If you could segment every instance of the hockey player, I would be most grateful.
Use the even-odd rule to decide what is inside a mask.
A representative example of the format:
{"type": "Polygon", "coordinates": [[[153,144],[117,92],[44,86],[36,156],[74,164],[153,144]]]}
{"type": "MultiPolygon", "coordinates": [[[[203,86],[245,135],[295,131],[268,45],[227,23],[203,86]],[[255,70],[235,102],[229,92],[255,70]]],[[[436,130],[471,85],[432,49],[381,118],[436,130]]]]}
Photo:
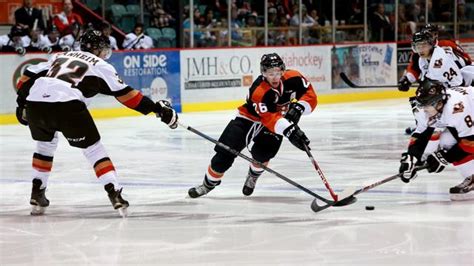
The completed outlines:
{"type": "MultiPolygon", "coordinates": [[[[431,35],[436,45],[442,48],[450,49],[447,47],[450,47],[453,53],[461,60],[465,62],[465,65],[471,65],[472,61],[469,55],[457,44],[453,40],[447,39],[438,39],[439,33],[439,29],[437,25],[433,24],[426,24],[421,31],[427,33],[431,35]]],[[[419,79],[421,71],[419,65],[419,61],[420,57],[418,53],[412,51],[409,63],[406,69],[404,74],[399,81],[398,89],[401,91],[408,91],[411,85],[419,79]]]]}
{"type": "MultiPolygon", "coordinates": [[[[252,157],[257,161],[265,165],[275,156],[279,149],[284,135],[296,147],[304,151],[304,145],[309,145],[310,142],[304,133],[297,125],[302,114],[309,114],[315,109],[317,102],[317,97],[310,82],[300,73],[294,70],[286,70],[284,62],[277,53],[262,55],[260,64],[261,74],[253,83],[249,90],[246,103],[239,107],[237,117],[230,121],[219,138],[220,142],[238,151],[249,145],[252,140],[253,144],[250,150],[252,157]]],[[[215,149],[216,153],[212,159],[206,173],[202,184],[188,190],[189,196],[193,198],[199,197],[208,193],[221,183],[222,176],[232,165],[236,156],[216,145],[215,149]]],[[[243,187],[243,194],[248,196],[253,193],[257,180],[264,170],[257,165],[250,164],[247,177],[243,187]]]]}
{"type": "Polygon", "coordinates": [[[417,114],[417,127],[411,138],[408,149],[402,156],[399,171],[402,174],[401,179],[407,183],[417,176],[415,165],[427,164],[428,168],[428,172],[441,172],[448,164],[452,164],[465,179],[458,185],[450,188],[450,196],[451,200],[462,200],[474,198],[474,126],[473,122],[474,114],[474,92],[472,87],[457,87],[446,90],[445,86],[441,82],[425,78],[420,84],[416,93],[416,100],[420,109],[424,111],[417,114]],[[439,137],[439,146],[436,151],[428,155],[423,163],[423,156],[429,140],[434,133],[435,128],[443,128],[439,137]]]}
{"type": "Polygon", "coordinates": [[[94,169],[97,177],[104,187],[106,191],[114,209],[118,209],[122,213],[130,204],[121,197],[122,187],[117,180],[117,174],[113,164],[100,140],[100,136],[95,124],[86,106],[95,95],[100,94],[113,96],[124,105],[146,115],[152,112],[171,128],[176,128],[178,116],[174,110],[168,102],[161,100],[156,103],[141,94],[141,92],[127,85],[119,78],[114,67],[105,61],[111,54],[108,39],[104,37],[100,31],[89,30],[81,38],[81,51],[59,53],[54,55],[48,62],[38,64],[27,68],[19,83],[17,115],[19,122],[30,127],[32,138],[36,141],[36,150],[33,155],[32,190],[30,203],[33,207],[32,215],[44,213],[45,208],[49,205],[49,200],[45,197],[45,192],[52,167],[54,154],[58,143],[58,131],[63,134],[71,146],[80,148],[94,169]]]}

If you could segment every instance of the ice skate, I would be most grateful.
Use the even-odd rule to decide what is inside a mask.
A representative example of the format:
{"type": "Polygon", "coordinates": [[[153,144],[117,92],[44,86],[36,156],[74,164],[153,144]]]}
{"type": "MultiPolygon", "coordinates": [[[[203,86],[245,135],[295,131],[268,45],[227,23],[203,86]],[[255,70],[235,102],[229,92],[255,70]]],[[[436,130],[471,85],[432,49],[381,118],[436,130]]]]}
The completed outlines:
{"type": "Polygon", "coordinates": [[[474,199],[474,175],[470,175],[472,176],[467,177],[463,182],[458,185],[454,187],[450,188],[450,199],[454,201],[456,201],[469,200],[474,199]]]}
{"type": "Polygon", "coordinates": [[[243,187],[242,192],[245,196],[249,196],[253,193],[258,177],[259,176],[255,176],[248,174],[250,175],[248,175],[243,187]]]}
{"type": "Polygon", "coordinates": [[[188,190],[188,194],[191,198],[195,198],[200,197],[207,194],[211,191],[218,185],[222,182],[221,181],[213,182],[212,183],[205,178],[202,184],[198,186],[192,188],[188,190]]]}
{"type": "Polygon", "coordinates": [[[119,191],[115,190],[114,185],[110,183],[104,186],[104,187],[108,194],[109,199],[112,204],[113,208],[117,210],[122,217],[126,217],[128,214],[127,209],[129,206],[129,202],[123,199],[121,195],[122,189],[118,190],[119,191]]]}
{"type": "Polygon", "coordinates": [[[30,203],[32,207],[30,214],[33,215],[40,215],[44,214],[46,209],[49,205],[49,200],[46,198],[45,193],[46,188],[42,189],[40,189],[42,182],[40,179],[33,179],[32,184],[33,182],[32,189],[30,203]]]}

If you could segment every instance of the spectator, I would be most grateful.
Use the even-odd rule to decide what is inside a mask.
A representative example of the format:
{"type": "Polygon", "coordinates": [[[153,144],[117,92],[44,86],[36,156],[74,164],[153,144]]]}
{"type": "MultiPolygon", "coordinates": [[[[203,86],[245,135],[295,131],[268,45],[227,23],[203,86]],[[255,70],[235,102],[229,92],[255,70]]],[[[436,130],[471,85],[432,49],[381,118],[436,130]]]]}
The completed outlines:
{"type": "Polygon", "coordinates": [[[71,33],[64,36],[60,38],[59,43],[59,45],[63,51],[80,51],[80,38],[82,34],[83,31],[81,25],[78,23],[74,23],[71,27],[72,30],[71,33]]]}
{"type": "Polygon", "coordinates": [[[36,21],[36,27],[37,27],[43,30],[45,29],[45,25],[43,20],[42,11],[39,9],[33,7],[33,0],[24,0],[23,2],[23,6],[15,11],[14,15],[16,24],[25,29],[32,29],[34,26],[36,21]]]}
{"type": "Polygon", "coordinates": [[[110,43],[110,47],[114,50],[118,50],[117,42],[115,38],[116,37],[111,36],[112,29],[110,24],[108,22],[104,21],[100,24],[99,30],[103,33],[104,36],[108,37],[110,43]]]}
{"type": "Polygon", "coordinates": [[[372,14],[370,18],[371,34],[371,41],[377,42],[393,40],[394,34],[393,28],[389,19],[385,14],[385,9],[383,4],[377,4],[375,10],[372,14]]]}
{"type": "Polygon", "coordinates": [[[46,35],[43,35],[43,40],[45,44],[46,45],[44,46],[51,47],[52,51],[60,51],[61,49],[60,45],[59,47],[59,42],[60,36],[59,31],[58,31],[56,26],[53,25],[49,27],[46,33],[46,35]]]}
{"type": "Polygon", "coordinates": [[[255,40],[255,44],[254,42],[253,45],[257,45],[259,46],[264,45],[264,37],[265,39],[264,33],[265,35],[264,31],[257,29],[258,25],[257,24],[257,15],[254,13],[250,13],[246,18],[246,28],[250,28],[252,34],[251,35],[253,40],[251,41],[255,40]]]}
{"type": "Polygon", "coordinates": [[[78,24],[81,26],[83,25],[83,21],[81,17],[77,14],[73,12],[73,7],[72,0],[63,0],[63,11],[60,13],[55,15],[53,19],[53,23],[57,28],[61,35],[64,36],[72,33],[74,25],[74,24],[78,24]]]}
{"type": "Polygon", "coordinates": [[[144,34],[144,25],[141,23],[137,23],[134,28],[132,32],[126,35],[125,39],[123,42],[123,48],[127,50],[142,49],[146,49],[153,48],[153,42],[152,38],[144,34]]]}
{"type": "Polygon", "coordinates": [[[9,34],[3,35],[0,36],[0,50],[3,52],[15,52],[23,56],[26,52],[25,46],[26,46],[22,38],[25,34],[24,30],[21,26],[17,25],[13,25],[11,29],[9,34]]]}
{"type": "Polygon", "coordinates": [[[151,25],[158,28],[169,27],[173,24],[174,24],[175,20],[173,17],[164,10],[159,0],[147,0],[145,5],[149,8],[148,9],[152,16],[151,23],[151,25]]]}
{"type": "Polygon", "coordinates": [[[30,29],[28,35],[22,37],[24,43],[26,48],[27,52],[34,51],[41,51],[49,53],[52,52],[52,48],[50,47],[46,41],[47,37],[42,34],[43,33],[41,29],[37,28],[35,29],[30,29]]]}
{"type": "Polygon", "coordinates": [[[278,22],[277,9],[273,7],[268,9],[268,25],[269,27],[273,27],[277,25],[278,25],[279,21],[278,22]]]}
{"type": "MultiPolygon", "coordinates": [[[[299,16],[299,12],[298,8],[293,9],[295,10],[294,14],[290,21],[290,26],[296,27],[300,25],[300,22],[303,28],[303,42],[307,44],[308,43],[315,43],[316,41],[314,37],[310,37],[309,34],[309,28],[315,26],[316,22],[312,17],[308,15],[306,6],[301,6],[301,12],[302,18],[301,20],[299,16]]],[[[294,32],[294,36],[296,39],[296,32],[294,32]]]]}
{"type": "MultiPolygon", "coordinates": [[[[204,24],[205,18],[202,17],[200,12],[198,8],[195,8],[194,11],[193,15],[194,19],[194,32],[193,36],[195,45],[197,47],[206,46],[206,44],[202,42],[205,38],[205,35],[202,30],[204,26],[204,24]]],[[[185,32],[185,39],[188,40],[190,39],[190,32],[189,32],[191,25],[190,20],[191,19],[187,16],[188,12],[184,13],[186,17],[184,21],[183,22],[183,29],[188,30],[186,31],[185,32]]]]}

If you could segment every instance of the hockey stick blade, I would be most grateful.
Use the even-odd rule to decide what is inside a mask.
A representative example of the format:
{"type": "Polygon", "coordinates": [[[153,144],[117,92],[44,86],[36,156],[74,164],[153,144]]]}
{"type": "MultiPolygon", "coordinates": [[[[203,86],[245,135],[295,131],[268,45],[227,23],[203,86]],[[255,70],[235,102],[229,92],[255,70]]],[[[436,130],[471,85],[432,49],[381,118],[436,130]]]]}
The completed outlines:
{"type": "Polygon", "coordinates": [[[353,88],[396,88],[400,85],[396,84],[398,85],[357,85],[352,82],[344,72],[341,72],[340,75],[341,79],[349,86],[353,88]]]}
{"type": "Polygon", "coordinates": [[[357,200],[357,198],[353,196],[349,196],[339,201],[330,202],[320,206],[317,202],[317,199],[314,199],[311,204],[311,208],[314,212],[318,212],[333,206],[334,207],[340,207],[349,205],[355,203],[357,200]]]}

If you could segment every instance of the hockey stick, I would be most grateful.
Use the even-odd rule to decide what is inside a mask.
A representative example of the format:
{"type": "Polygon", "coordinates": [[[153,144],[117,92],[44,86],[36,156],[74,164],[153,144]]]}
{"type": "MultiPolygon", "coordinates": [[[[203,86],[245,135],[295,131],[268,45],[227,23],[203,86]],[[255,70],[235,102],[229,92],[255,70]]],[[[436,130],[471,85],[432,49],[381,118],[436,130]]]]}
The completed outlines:
{"type": "Polygon", "coordinates": [[[353,88],[395,88],[399,86],[398,84],[396,85],[375,85],[377,86],[371,85],[357,85],[352,82],[343,71],[340,74],[341,79],[349,86],[353,88]]]}
{"type": "MultiPolygon", "coordinates": [[[[339,195],[342,199],[341,201],[346,201],[344,200],[352,198],[356,199],[355,196],[359,194],[367,191],[373,188],[401,177],[401,173],[394,175],[381,180],[354,191],[352,190],[354,189],[347,189],[341,192],[339,195]]],[[[338,202],[328,203],[326,205],[320,206],[318,205],[315,198],[311,204],[311,208],[314,212],[318,212],[334,205],[338,202]]],[[[416,168],[417,171],[425,169],[429,166],[426,165],[424,165],[416,168]]]]}
{"type": "Polygon", "coordinates": [[[319,166],[315,160],[308,146],[309,145],[304,145],[304,146],[306,153],[310,159],[316,171],[320,177],[323,182],[325,186],[329,192],[334,201],[338,201],[338,197],[333,190],[330,185],[319,166]]]}
{"type": "Polygon", "coordinates": [[[178,121],[178,125],[206,139],[220,147],[224,149],[228,152],[236,156],[238,156],[248,161],[249,162],[259,166],[259,167],[264,169],[264,170],[273,174],[283,180],[303,191],[315,198],[320,200],[326,203],[326,204],[330,204],[334,205],[334,202],[323,197],[315,193],[283,175],[275,171],[261,163],[245,155],[234,149],[233,149],[226,145],[201,132],[194,128],[183,124],[178,121]]]}

